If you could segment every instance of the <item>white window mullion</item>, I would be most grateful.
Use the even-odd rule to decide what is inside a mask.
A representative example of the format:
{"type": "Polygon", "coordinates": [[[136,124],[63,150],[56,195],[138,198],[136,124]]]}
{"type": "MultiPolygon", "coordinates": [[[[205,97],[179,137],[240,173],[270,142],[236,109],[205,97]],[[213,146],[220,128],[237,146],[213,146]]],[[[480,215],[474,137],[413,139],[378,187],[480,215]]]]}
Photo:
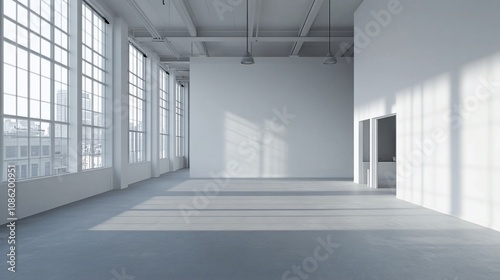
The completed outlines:
{"type": "MultiPolygon", "coordinates": [[[[27,96],[28,100],[27,104],[28,128],[28,156],[27,173],[27,177],[32,177],[32,171],[31,164],[32,166],[31,147],[31,129],[33,120],[32,120],[30,112],[31,112],[31,101],[30,103],[31,97],[31,93],[29,89],[28,88],[27,96]]],[[[29,49],[31,42],[28,38],[27,47],[28,45],[28,56],[29,56],[29,49]]],[[[28,70],[30,67],[31,59],[28,57],[28,70]]],[[[28,82],[28,86],[30,83],[30,75],[28,73],[28,82]]],[[[28,23],[30,18],[30,13],[28,13],[28,23]]],[[[19,60],[18,62],[17,66],[18,64],[19,66],[19,60]]],[[[52,39],[51,37],[51,41],[53,41],[52,39]]]]}
{"type": "MultiPolygon", "coordinates": [[[[3,174],[6,172],[7,166],[4,166],[4,135],[4,105],[3,107],[4,101],[4,85],[5,85],[3,76],[4,70],[4,66],[3,68],[4,63],[3,56],[4,51],[3,48],[4,42],[3,37],[4,39],[3,29],[5,28],[0,28],[0,38],[3,40],[0,43],[0,100],[0,104],[2,104],[0,107],[0,175],[1,181],[5,181],[3,174]]],[[[0,21],[3,27],[4,19],[3,2],[0,6],[0,21]]]]}
{"type": "Polygon", "coordinates": [[[129,130],[129,136],[134,140],[133,143],[129,143],[129,163],[134,163],[143,162],[148,160],[146,145],[147,131],[147,118],[146,114],[147,104],[147,94],[145,89],[146,85],[146,79],[144,78],[146,65],[145,62],[145,57],[136,47],[129,43],[129,55],[130,59],[129,64],[129,89],[131,85],[135,89],[131,92],[129,92],[129,99],[133,100],[135,104],[135,108],[132,107],[133,104],[129,104],[129,130]],[[130,127],[131,122],[135,127],[130,127]],[[132,76],[132,81],[130,80],[130,76],[132,76]]]}
{"type": "Polygon", "coordinates": [[[105,19],[89,4],[83,1],[82,8],[81,34],[79,44],[82,54],[81,69],[83,78],[80,98],[82,106],[79,110],[81,113],[80,120],[82,124],[81,131],[85,130],[85,137],[80,145],[86,149],[82,152],[82,157],[85,161],[84,169],[91,169],[106,167],[106,156],[110,156],[108,149],[112,148],[108,145],[108,141],[111,137],[108,128],[111,123],[111,118],[106,117],[106,114],[109,109],[109,98],[107,92],[107,87],[106,78],[108,74],[109,62],[106,58],[108,39],[106,35],[108,28],[105,19]],[[94,106],[97,104],[101,106],[94,106]]]}
{"type": "MultiPolygon", "coordinates": [[[[54,92],[55,90],[54,60],[55,60],[54,53],[55,55],[54,46],[54,17],[55,11],[54,13],[54,8],[52,8],[50,12],[51,31],[50,46],[50,57],[51,61],[50,74],[50,107],[51,133],[50,138],[52,150],[51,157],[51,162],[52,174],[55,170],[55,150],[56,150],[55,146],[56,140],[55,142],[56,137],[55,120],[55,112],[56,108],[55,103],[56,102],[55,97],[56,97],[54,92]]],[[[31,135],[32,134],[28,133],[28,140],[29,154],[31,151],[31,135]]],[[[54,1],[56,0],[51,0],[51,7],[55,7],[54,6],[54,1]]],[[[28,129],[30,129],[31,125],[29,122],[28,129]]],[[[31,160],[31,155],[27,158],[31,160]]],[[[28,166],[31,165],[29,161],[28,166]]]]}
{"type": "MultiPolygon", "coordinates": [[[[56,123],[68,124],[67,113],[67,108],[63,106],[59,115],[64,114],[62,120],[56,120],[57,107],[53,104],[57,101],[56,92],[56,80],[65,89],[68,83],[67,79],[61,80],[62,76],[67,77],[67,58],[68,53],[67,42],[61,45],[61,40],[57,40],[55,32],[58,24],[62,29],[67,25],[67,18],[62,15],[57,23],[55,19],[56,12],[67,16],[67,11],[60,10],[68,8],[64,0],[56,8],[54,0],[36,1],[20,1],[11,0],[2,2],[2,22],[9,26],[7,37],[1,36],[3,40],[2,49],[6,44],[18,54],[9,58],[9,62],[2,56],[1,66],[5,68],[5,63],[9,63],[9,71],[0,71],[10,78],[9,85],[17,85],[17,88],[9,88],[7,93],[4,89],[1,95],[3,101],[8,93],[9,100],[8,114],[3,110],[2,115],[2,133],[5,134],[8,128],[8,137],[1,137],[2,154],[5,147],[15,146],[19,153],[14,158],[5,160],[1,157],[3,167],[7,163],[15,164],[21,167],[21,177],[28,178],[53,174],[55,158],[55,127],[56,123]],[[40,167],[44,167],[47,163],[51,165],[51,172],[47,173],[42,171],[40,167]],[[61,69],[59,77],[55,77],[55,64],[61,69]],[[61,46],[59,56],[56,56],[55,47],[56,43],[61,46]],[[18,16],[19,8],[28,11],[23,15],[18,16]],[[45,5],[45,9],[41,10],[35,9],[39,5],[45,5]],[[8,127],[5,127],[5,118],[10,119],[8,127]],[[47,74],[51,75],[50,79],[46,78],[47,74]],[[50,154],[45,153],[47,147],[50,154]],[[63,53],[67,56],[62,58],[63,53]],[[20,60],[21,55],[25,56],[20,60]]],[[[57,93],[62,101],[68,98],[69,91],[65,90],[57,93]]],[[[60,38],[68,38],[67,31],[59,30],[60,38]]],[[[60,156],[67,157],[67,151],[63,151],[60,156]]],[[[66,142],[63,146],[67,146],[66,142]]]]}
{"type": "Polygon", "coordinates": [[[160,113],[159,117],[161,118],[160,122],[159,132],[160,130],[160,147],[159,151],[161,160],[170,157],[169,150],[169,142],[170,131],[169,133],[170,125],[170,113],[169,84],[169,74],[164,70],[160,68],[159,73],[159,107],[160,113]]]}
{"type": "MultiPolygon", "coordinates": [[[[69,80],[70,89],[68,90],[74,94],[72,94],[73,98],[68,98],[68,108],[72,108],[69,114],[69,138],[68,142],[69,148],[69,153],[68,164],[71,172],[81,172],[82,170],[82,115],[82,36],[72,36],[72,40],[70,42],[70,48],[72,52],[70,56],[69,64],[71,68],[69,80]]],[[[73,34],[80,34],[82,31],[82,5],[81,0],[77,0],[72,2],[70,6],[70,20],[71,18],[69,29],[73,34]]]]}

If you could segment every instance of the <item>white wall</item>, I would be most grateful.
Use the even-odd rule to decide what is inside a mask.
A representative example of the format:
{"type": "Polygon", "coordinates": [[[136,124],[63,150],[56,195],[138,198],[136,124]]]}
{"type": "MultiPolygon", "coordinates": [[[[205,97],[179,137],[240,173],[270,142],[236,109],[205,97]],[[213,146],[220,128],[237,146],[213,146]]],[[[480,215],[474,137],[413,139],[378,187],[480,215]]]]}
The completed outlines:
{"type": "MultiPolygon", "coordinates": [[[[111,168],[103,168],[103,169],[88,171],[79,173],[56,176],[20,181],[16,183],[16,218],[23,218],[55,208],[70,203],[112,190],[112,172],[111,168]]],[[[4,223],[7,216],[7,187],[5,182],[0,185],[0,191],[3,195],[0,201],[0,224],[4,223]]]]}
{"type": "Polygon", "coordinates": [[[256,58],[256,64],[250,66],[240,65],[240,58],[192,58],[191,63],[191,120],[190,165],[191,177],[228,176],[228,174],[220,174],[232,163],[237,164],[239,168],[229,176],[234,177],[327,177],[352,178],[352,154],[353,65],[342,61],[332,66],[322,65],[322,58],[256,58]]]}
{"type": "MultiPolygon", "coordinates": [[[[500,146],[500,37],[494,32],[500,24],[500,18],[497,14],[500,9],[500,2],[496,0],[471,1],[467,0],[432,0],[406,1],[370,0],[363,3],[355,14],[356,35],[354,131],[358,131],[359,121],[393,113],[397,113],[397,196],[402,199],[488,227],[500,230],[500,146]],[[381,11],[391,11],[391,18],[379,16],[389,14],[381,11]]],[[[358,154],[355,150],[355,181],[359,180],[358,167],[358,154]]],[[[358,147],[359,140],[356,132],[354,147],[358,147]]]]}

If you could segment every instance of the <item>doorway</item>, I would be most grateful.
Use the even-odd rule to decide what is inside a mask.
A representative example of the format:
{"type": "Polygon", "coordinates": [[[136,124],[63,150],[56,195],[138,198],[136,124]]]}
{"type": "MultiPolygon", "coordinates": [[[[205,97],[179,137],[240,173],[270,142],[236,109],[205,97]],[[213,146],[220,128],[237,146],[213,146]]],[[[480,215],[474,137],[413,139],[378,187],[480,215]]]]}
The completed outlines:
{"type": "Polygon", "coordinates": [[[376,176],[375,183],[376,181],[376,188],[396,188],[396,176],[397,172],[396,163],[397,158],[396,155],[396,118],[395,114],[390,116],[386,116],[376,119],[376,128],[375,132],[376,142],[375,147],[377,148],[373,158],[377,160],[376,173],[372,175],[376,176]]]}
{"type": "Polygon", "coordinates": [[[359,183],[364,184],[370,186],[370,155],[371,151],[370,146],[370,120],[368,119],[360,122],[359,127],[360,140],[359,153],[359,170],[360,178],[359,183]]]}

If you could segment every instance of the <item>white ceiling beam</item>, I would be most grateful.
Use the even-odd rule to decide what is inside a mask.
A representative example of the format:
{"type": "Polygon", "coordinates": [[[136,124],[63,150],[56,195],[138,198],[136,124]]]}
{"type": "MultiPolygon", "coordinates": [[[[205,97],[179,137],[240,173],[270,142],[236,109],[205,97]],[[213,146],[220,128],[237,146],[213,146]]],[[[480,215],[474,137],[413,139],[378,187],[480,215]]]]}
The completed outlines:
{"type": "MultiPolygon", "coordinates": [[[[145,26],[145,28],[146,28],[153,38],[161,38],[161,36],[147,16],[142,9],[141,9],[139,4],[134,0],[126,0],[127,3],[140,19],[145,26]]],[[[177,51],[173,46],[168,40],[163,40],[163,42],[170,50],[176,57],[180,57],[179,53],[177,51]]]]}
{"type": "MultiPolygon", "coordinates": [[[[185,0],[172,0],[173,3],[176,9],[180,15],[191,37],[197,37],[197,29],[193,20],[193,18],[185,0]]],[[[192,43],[194,43],[196,47],[202,55],[207,56],[208,54],[207,50],[203,42],[199,41],[195,41],[192,43]]]]}
{"type": "MultiPolygon", "coordinates": [[[[218,36],[216,37],[168,37],[168,40],[174,42],[189,42],[187,43],[194,42],[244,42],[246,39],[246,37],[238,36],[218,36]]],[[[255,41],[262,42],[328,42],[329,38],[327,37],[260,37],[258,38],[251,38],[250,41],[257,42],[255,41]]],[[[332,42],[340,42],[353,43],[353,37],[331,37],[332,42]]],[[[138,37],[134,37],[140,42],[164,42],[161,40],[157,40],[150,37],[138,37]]]]}
{"type": "MultiPolygon", "coordinates": [[[[307,36],[316,18],[319,13],[324,2],[324,0],[314,0],[310,9],[299,32],[299,37],[303,37],[307,36]]],[[[297,56],[299,53],[303,45],[304,41],[296,41],[293,47],[291,52],[291,56],[297,56]]]]}
{"type": "MultiPolygon", "coordinates": [[[[216,29],[205,29],[198,27],[197,30],[197,36],[246,36],[246,29],[229,29],[231,28],[224,29],[220,28],[216,29]]],[[[259,28],[258,32],[260,35],[269,37],[274,36],[297,36],[297,29],[265,29],[259,28]]],[[[177,37],[190,36],[185,28],[179,29],[155,28],[163,37],[177,37]]],[[[353,36],[354,34],[353,29],[344,28],[340,29],[335,28],[332,32],[332,36],[353,36]]],[[[311,29],[308,35],[315,34],[314,36],[328,36],[328,28],[324,29],[311,29]]],[[[131,28],[132,32],[140,37],[143,36],[149,36],[143,34],[149,33],[145,27],[135,27],[131,28]]],[[[255,28],[258,28],[259,20],[257,20],[255,28]]]]}
{"type": "Polygon", "coordinates": [[[161,57],[160,59],[160,63],[172,63],[179,64],[186,63],[190,63],[190,59],[189,58],[173,59],[161,57]]]}
{"type": "Polygon", "coordinates": [[[145,27],[151,35],[155,38],[159,38],[161,37],[159,33],[154,26],[142,9],[141,9],[139,4],[134,0],[126,0],[126,2],[139,18],[141,20],[145,27]]]}

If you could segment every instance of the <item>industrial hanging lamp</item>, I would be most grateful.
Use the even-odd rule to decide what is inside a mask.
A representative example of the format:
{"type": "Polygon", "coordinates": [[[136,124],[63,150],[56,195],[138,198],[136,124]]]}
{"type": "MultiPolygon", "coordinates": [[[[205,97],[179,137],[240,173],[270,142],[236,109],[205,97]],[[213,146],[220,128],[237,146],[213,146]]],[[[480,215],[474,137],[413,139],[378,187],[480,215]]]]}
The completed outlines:
{"type": "Polygon", "coordinates": [[[329,0],[329,8],[328,6],[329,12],[329,37],[328,52],[324,60],[323,64],[328,65],[336,64],[337,62],[337,58],[332,54],[331,49],[331,0],[329,0]]]}
{"type": "Polygon", "coordinates": [[[249,27],[249,21],[248,17],[249,9],[248,0],[246,2],[246,28],[247,32],[246,41],[246,53],[242,59],[241,62],[241,64],[246,65],[251,65],[255,63],[254,60],[253,56],[249,49],[249,30],[248,25],[249,27]]]}

